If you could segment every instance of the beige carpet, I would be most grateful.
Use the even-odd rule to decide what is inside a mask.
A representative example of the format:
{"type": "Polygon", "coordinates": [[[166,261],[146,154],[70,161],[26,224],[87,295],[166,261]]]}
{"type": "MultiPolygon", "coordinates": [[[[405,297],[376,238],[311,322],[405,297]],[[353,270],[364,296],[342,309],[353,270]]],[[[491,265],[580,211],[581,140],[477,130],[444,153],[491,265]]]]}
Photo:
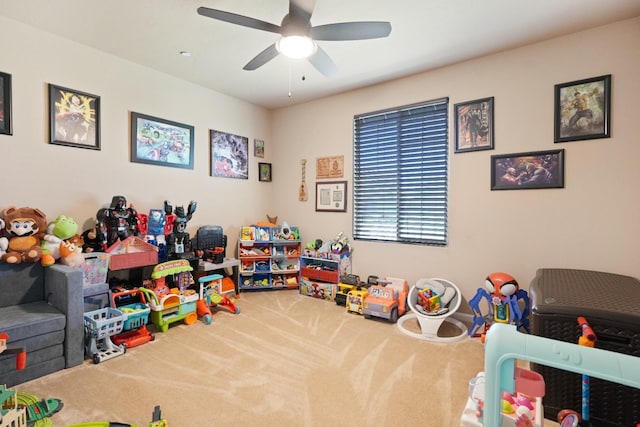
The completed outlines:
{"type": "Polygon", "coordinates": [[[211,325],[200,322],[190,326],[176,323],[167,333],[157,333],[155,341],[128,350],[126,354],[95,365],[87,360],[83,365],[19,385],[16,389],[42,398],[57,397],[63,401],[65,408],[51,418],[55,427],[90,421],[119,421],[147,427],[155,404],[161,406],[162,414],[171,427],[242,426],[459,426],[461,414],[466,402],[468,380],[483,369],[483,345],[476,339],[468,339],[455,343],[435,343],[419,340],[403,334],[396,325],[351,314],[333,303],[299,295],[296,291],[244,292],[238,302],[242,313],[235,315],[223,309],[217,312],[211,325]]]}

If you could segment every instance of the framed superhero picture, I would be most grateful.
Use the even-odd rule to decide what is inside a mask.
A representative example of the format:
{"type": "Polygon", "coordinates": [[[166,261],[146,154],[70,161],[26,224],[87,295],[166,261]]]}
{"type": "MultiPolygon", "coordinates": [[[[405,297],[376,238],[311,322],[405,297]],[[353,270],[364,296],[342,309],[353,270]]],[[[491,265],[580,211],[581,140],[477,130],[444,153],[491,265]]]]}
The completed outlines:
{"type": "Polygon", "coordinates": [[[563,142],[610,137],[611,74],[602,76],[555,85],[555,113],[554,117],[555,129],[555,143],[563,142]]]}
{"type": "Polygon", "coordinates": [[[490,150],[494,148],[494,98],[490,97],[461,103],[454,104],[455,142],[455,153],[458,153],[483,150],[490,150]]]}
{"type": "Polygon", "coordinates": [[[215,130],[210,130],[210,175],[214,177],[221,177],[241,179],[248,179],[248,165],[249,161],[248,154],[248,138],[233,134],[215,130]]]}
{"type": "Polygon", "coordinates": [[[51,144],[98,150],[100,150],[100,97],[76,90],[49,84],[49,103],[50,137],[51,144]]]}
{"type": "Polygon", "coordinates": [[[193,169],[194,161],[194,126],[163,119],[139,113],[131,112],[131,162],[140,163],[188,169],[193,169]]]}
{"type": "Polygon", "coordinates": [[[491,190],[509,190],[555,188],[564,188],[564,150],[549,150],[523,153],[491,155],[491,190]]]}
{"type": "Polygon", "coordinates": [[[0,134],[12,135],[11,105],[11,75],[0,71],[0,134]]]}

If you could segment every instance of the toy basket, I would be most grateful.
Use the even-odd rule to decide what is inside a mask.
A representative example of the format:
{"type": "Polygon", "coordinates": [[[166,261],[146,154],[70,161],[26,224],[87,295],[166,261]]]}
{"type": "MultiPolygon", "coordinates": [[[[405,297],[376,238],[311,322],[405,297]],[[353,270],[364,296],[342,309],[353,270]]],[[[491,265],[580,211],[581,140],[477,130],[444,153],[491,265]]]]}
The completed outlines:
{"type": "Polygon", "coordinates": [[[120,310],[108,307],[107,308],[96,310],[90,312],[84,313],[84,322],[85,328],[94,338],[101,339],[106,338],[121,332],[124,326],[124,315],[120,310]]]}
{"type": "Polygon", "coordinates": [[[122,312],[124,316],[123,330],[132,330],[140,328],[148,323],[150,308],[145,299],[144,293],[136,289],[116,293],[112,295],[113,306],[122,312]],[[138,296],[139,301],[128,302],[126,301],[138,296]]]}

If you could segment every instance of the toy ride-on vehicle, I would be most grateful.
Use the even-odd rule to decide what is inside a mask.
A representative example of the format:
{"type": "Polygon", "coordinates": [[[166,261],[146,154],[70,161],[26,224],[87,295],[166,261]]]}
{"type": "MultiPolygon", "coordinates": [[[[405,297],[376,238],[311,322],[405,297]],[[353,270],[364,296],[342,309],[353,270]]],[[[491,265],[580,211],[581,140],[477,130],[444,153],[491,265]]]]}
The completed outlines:
{"type": "Polygon", "coordinates": [[[235,314],[240,314],[240,309],[233,300],[224,295],[222,288],[222,284],[223,276],[219,274],[213,274],[201,277],[198,280],[200,286],[199,295],[199,299],[196,305],[198,314],[206,325],[210,324],[212,320],[212,313],[211,309],[218,306],[227,308],[230,311],[235,314]]]}
{"type": "Polygon", "coordinates": [[[395,323],[406,311],[407,303],[407,297],[409,289],[406,279],[388,277],[383,280],[379,280],[377,285],[370,286],[368,290],[368,294],[364,301],[363,315],[367,319],[377,317],[389,320],[391,323],[395,323]]]}
{"type": "Polygon", "coordinates": [[[352,274],[347,274],[342,276],[338,285],[338,289],[334,298],[336,305],[346,306],[347,295],[351,290],[356,288],[360,283],[360,279],[358,275],[352,274]]]}

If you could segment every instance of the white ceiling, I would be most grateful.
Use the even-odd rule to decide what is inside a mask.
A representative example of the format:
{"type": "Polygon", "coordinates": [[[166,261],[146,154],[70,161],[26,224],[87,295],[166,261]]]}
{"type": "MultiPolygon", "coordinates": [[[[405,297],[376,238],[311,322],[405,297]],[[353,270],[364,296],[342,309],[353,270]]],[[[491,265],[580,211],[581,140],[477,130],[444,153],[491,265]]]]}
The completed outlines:
{"type": "MultiPolygon", "coordinates": [[[[277,40],[279,35],[214,20],[196,14],[196,8],[203,6],[248,16],[279,25],[288,8],[288,0],[0,0],[0,15],[7,17],[214,90],[269,108],[292,105],[328,95],[424,71],[449,64],[640,15],[640,0],[317,0],[311,21],[312,25],[354,21],[389,21],[393,27],[389,38],[362,41],[318,42],[338,66],[338,73],[330,78],[324,77],[305,60],[292,61],[280,56],[254,71],[245,71],[241,68],[258,53],[277,40]],[[179,51],[190,51],[191,57],[180,56],[179,51]]],[[[585,53],[598,57],[585,46],[585,53]]]]}

